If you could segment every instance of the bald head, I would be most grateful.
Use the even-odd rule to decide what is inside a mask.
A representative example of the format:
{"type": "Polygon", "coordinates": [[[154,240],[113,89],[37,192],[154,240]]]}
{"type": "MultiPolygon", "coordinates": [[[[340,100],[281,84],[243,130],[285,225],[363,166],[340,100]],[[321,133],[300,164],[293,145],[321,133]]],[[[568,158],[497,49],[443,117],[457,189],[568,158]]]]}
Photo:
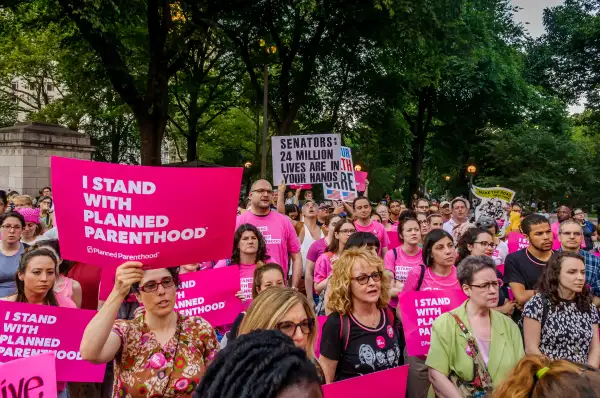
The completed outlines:
{"type": "Polygon", "coordinates": [[[252,185],[250,194],[251,210],[254,214],[263,215],[261,214],[266,214],[269,212],[274,193],[271,184],[266,180],[258,180],[252,185]]]}
{"type": "Polygon", "coordinates": [[[261,179],[254,182],[251,187],[251,191],[253,191],[257,189],[271,189],[272,191],[272,186],[269,181],[262,179],[261,179]]]}
{"type": "Polygon", "coordinates": [[[559,223],[561,223],[571,218],[571,211],[569,207],[563,205],[558,208],[557,213],[557,218],[559,223]]]}

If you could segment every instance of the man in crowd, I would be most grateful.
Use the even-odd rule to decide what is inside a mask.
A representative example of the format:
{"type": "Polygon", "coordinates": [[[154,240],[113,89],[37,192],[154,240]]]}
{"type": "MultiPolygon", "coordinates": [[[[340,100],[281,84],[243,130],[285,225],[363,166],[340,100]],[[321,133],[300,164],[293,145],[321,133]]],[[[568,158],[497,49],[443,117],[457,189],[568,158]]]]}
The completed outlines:
{"type": "Polygon", "coordinates": [[[389,243],[389,239],[384,227],[381,223],[370,220],[372,208],[368,199],[364,197],[357,197],[353,203],[354,215],[357,219],[354,223],[357,232],[368,232],[374,234],[379,239],[380,245],[380,249],[379,253],[383,258],[387,252],[389,243]]]}
{"type": "Polygon", "coordinates": [[[265,180],[258,180],[252,185],[250,195],[250,201],[251,205],[249,210],[237,217],[236,225],[236,229],[242,224],[248,223],[254,225],[262,233],[265,240],[270,261],[280,264],[287,275],[288,263],[288,255],[291,255],[292,261],[292,276],[291,287],[298,287],[302,276],[302,271],[303,267],[301,253],[301,247],[293,225],[289,218],[271,209],[272,200],[274,193],[271,184],[265,180]]]}
{"type": "Polygon", "coordinates": [[[518,310],[513,311],[513,320],[519,321],[522,309],[535,293],[535,287],[546,265],[553,253],[552,248],[552,231],[548,220],[543,216],[536,214],[531,214],[523,219],[521,226],[522,231],[528,238],[530,243],[529,247],[510,254],[506,257],[505,264],[505,278],[508,283],[515,297],[518,310]]]}
{"type": "Polygon", "coordinates": [[[324,202],[320,202],[318,206],[317,215],[317,220],[316,222],[319,227],[321,227],[325,224],[326,220],[330,213],[330,207],[324,202]]]}
{"type": "Polygon", "coordinates": [[[583,237],[583,231],[581,225],[575,220],[566,220],[559,226],[559,238],[561,245],[560,251],[579,253],[584,258],[586,274],[586,282],[591,288],[592,293],[594,297],[594,304],[599,307],[600,303],[600,258],[592,254],[585,250],[581,249],[581,245],[583,237]]]}
{"type": "Polygon", "coordinates": [[[390,214],[389,223],[392,225],[396,225],[398,222],[398,220],[402,210],[402,204],[400,201],[396,200],[392,200],[390,203],[390,214]]]}
{"type": "Polygon", "coordinates": [[[444,223],[450,221],[452,214],[452,212],[450,206],[450,202],[446,201],[442,201],[440,204],[440,213],[443,217],[444,223]]]}
{"type": "Polygon", "coordinates": [[[415,212],[416,211],[417,212],[428,214],[429,210],[429,204],[428,200],[424,198],[421,198],[417,200],[415,212]]]}
{"type": "Polygon", "coordinates": [[[583,233],[583,248],[587,251],[593,250],[594,243],[597,239],[597,230],[596,226],[592,223],[586,220],[586,215],[582,209],[575,209],[573,212],[573,219],[582,227],[583,233]]]}
{"type": "Polygon", "coordinates": [[[562,204],[557,210],[557,217],[558,221],[551,224],[551,228],[553,236],[553,245],[552,250],[556,250],[560,249],[561,245],[559,240],[558,235],[560,224],[565,221],[571,218],[572,213],[570,208],[562,204]]]}
{"type": "Polygon", "coordinates": [[[443,229],[449,233],[453,234],[454,229],[467,222],[468,212],[470,206],[468,201],[464,198],[460,197],[456,197],[450,204],[450,207],[452,216],[448,221],[444,223],[443,229]]]}

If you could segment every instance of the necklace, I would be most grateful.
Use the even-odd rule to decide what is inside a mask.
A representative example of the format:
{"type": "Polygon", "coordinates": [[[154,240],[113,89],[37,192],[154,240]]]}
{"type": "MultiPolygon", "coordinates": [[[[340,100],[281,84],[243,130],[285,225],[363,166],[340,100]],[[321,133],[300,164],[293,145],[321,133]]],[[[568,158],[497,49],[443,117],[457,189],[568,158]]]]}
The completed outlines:
{"type": "MultiPolygon", "coordinates": [[[[547,264],[547,262],[539,262],[534,260],[529,253],[529,252],[526,248],[525,253],[526,251],[526,255],[530,261],[537,265],[542,266],[546,266],[547,264]]],[[[554,254],[554,252],[552,249],[552,254],[554,254]]]]}
{"type": "MultiPolygon", "coordinates": [[[[400,251],[400,258],[404,263],[413,265],[415,264],[419,264],[421,263],[421,259],[419,258],[415,261],[411,261],[404,257],[404,254],[406,254],[403,248],[401,246],[400,251]]],[[[417,254],[415,256],[419,254],[419,252],[417,252],[417,254]]]]}
{"type": "Polygon", "coordinates": [[[362,318],[357,315],[358,314],[353,314],[354,317],[358,322],[371,328],[375,328],[377,325],[379,321],[378,317],[379,319],[380,312],[379,311],[374,315],[375,317],[373,320],[369,320],[365,319],[362,321],[358,318],[362,318]]]}
{"type": "Polygon", "coordinates": [[[451,282],[453,283],[445,284],[440,282],[434,278],[430,270],[430,268],[427,268],[427,272],[430,279],[431,279],[439,285],[448,287],[456,285],[457,282],[455,281],[451,282]]]}

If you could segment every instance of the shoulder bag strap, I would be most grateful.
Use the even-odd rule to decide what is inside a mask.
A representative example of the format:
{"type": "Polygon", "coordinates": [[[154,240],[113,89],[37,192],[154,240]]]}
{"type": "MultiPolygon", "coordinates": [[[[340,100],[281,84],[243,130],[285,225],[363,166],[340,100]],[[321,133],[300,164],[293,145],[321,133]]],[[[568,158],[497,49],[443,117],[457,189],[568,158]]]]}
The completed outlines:
{"type": "Polygon", "coordinates": [[[425,268],[426,268],[424,264],[420,264],[420,274],[416,291],[420,291],[424,278],[425,272],[425,268]]]}

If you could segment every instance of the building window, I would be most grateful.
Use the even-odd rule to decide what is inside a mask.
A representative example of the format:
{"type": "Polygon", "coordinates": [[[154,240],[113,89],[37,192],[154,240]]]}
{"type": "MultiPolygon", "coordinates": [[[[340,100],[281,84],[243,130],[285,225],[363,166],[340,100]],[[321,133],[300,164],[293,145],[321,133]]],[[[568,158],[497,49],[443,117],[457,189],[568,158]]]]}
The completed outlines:
{"type": "Polygon", "coordinates": [[[46,87],[47,92],[51,92],[55,89],[54,88],[52,83],[48,83],[47,82],[46,87]]]}
{"type": "Polygon", "coordinates": [[[12,98],[12,102],[17,103],[19,102],[19,98],[15,95],[13,93],[12,98]]]}
{"type": "Polygon", "coordinates": [[[31,82],[29,84],[29,89],[30,91],[34,91],[35,89],[35,83],[31,82]]]}
{"type": "Polygon", "coordinates": [[[13,82],[12,84],[12,88],[14,91],[18,90],[18,82],[13,82]]]}

